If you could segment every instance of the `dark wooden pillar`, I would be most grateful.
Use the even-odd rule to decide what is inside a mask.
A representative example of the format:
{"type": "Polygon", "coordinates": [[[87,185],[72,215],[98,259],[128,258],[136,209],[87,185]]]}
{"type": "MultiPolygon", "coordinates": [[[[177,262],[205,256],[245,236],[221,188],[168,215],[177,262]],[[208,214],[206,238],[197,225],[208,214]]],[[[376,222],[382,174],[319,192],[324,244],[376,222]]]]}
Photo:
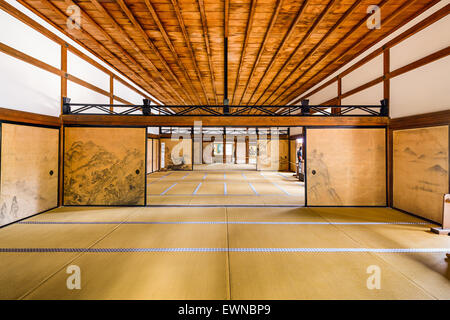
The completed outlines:
{"type": "MultiPolygon", "coordinates": [[[[339,76],[338,75],[337,82],[337,95],[336,104],[339,106],[343,105],[342,104],[342,78],[339,76]]],[[[341,112],[341,108],[332,108],[332,114],[337,115],[339,115],[341,112]]]]}
{"type": "Polygon", "coordinates": [[[248,164],[249,164],[249,136],[246,136],[245,139],[245,163],[248,164]]]}
{"type": "Polygon", "coordinates": [[[234,163],[237,164],[237,136],[234,136],[234,143],[233,141],[234,147],[234,154],[235,160],[234,158],[234,163]]]}
{"type": "Polygon", "coordinates": [[[224,126],[223,131],[223,164],[226,164],[226,135],[225,130],[226,130],[224,126]]]}

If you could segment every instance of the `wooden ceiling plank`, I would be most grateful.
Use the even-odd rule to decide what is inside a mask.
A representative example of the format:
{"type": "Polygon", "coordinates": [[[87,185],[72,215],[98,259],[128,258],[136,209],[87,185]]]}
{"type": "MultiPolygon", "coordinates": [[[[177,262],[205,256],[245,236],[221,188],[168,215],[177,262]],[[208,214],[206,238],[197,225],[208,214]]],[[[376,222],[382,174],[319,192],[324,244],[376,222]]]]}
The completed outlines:
{"type": "Polygon", "coordinates": [[[327,32],[314,47],[310,50],[284,79],[270,95],[263,103],[267,103],[270,99],[283,85],[287,81],[305,62],[309,57],[313,55],[316,51],[329,37],[334,31],[338,29],[341,25],[354,11],[360,4],[363,0],[356,0],[351,6],[340,18],[333,26],[332,28],[327,31],[327,32]]]}
{"type": "MultiPolygon", "coordinates": [[[[78,30],[81,34],[85,36],[91,41],[98,45],[102,50],[106,52],[108,56],[114,60],[119,61],[120,63],[125,65],[127,69],[131,72],[137,77],[143,80],[144,82],[149,83],[149,81],[145,80],[138,74],[127,65],[122,59],[117,56],[102,44],[98,41],[88,32],[81,26],[80,26],[78,30]]],[[[47,0],[40,0],[40,1],[44,7],[49,8],[58,16],[62,19],[67,20],[68,16],[52,3],[47,0]]],[[[167,94],[157,83],[150,79],[151,86],[161,93],[159,95],[165,96],[167,94]]],[[[118,50],[128,58],[128,54],[120,47],[117,47],[118,50]]],[[[168,102],[176,101],[169,95],[170,98],[160,99],[158,100],[165,100],[168,102]]],[[[64,29],[59,26],[58,28],[64,32],[64,29]]],[[[72,32],[71,37],[75,37],[72,32]]],[[[101,29],[97,24],[97,28],[101,29]]],[[[81,12],[83,16],[83,11],[81,11],[81,12]]],[[[115,44],[115,42],[112,43],[115,44]]]]}
{"type": "Polygon", "coordinates": [[[295,29],[295,28],[300,21],[309,0],[304,0],[298,11],[294,20],[291,24],[288,30],[284,36],[274,55],[272,56],[271,60],[262,75],[256,87],[252,93],[248,101],[247,100],[247,105],[251,104],[253,97],[258,90],[264,79],[266,75],[271,69],[275,62],[275,61],[282,50],[291,36],[295,29]]]}
{"type": "MultiPolygon", "coordinates": [[[[159,31],[163,37],[173,56],[177,62],[178,67],[180,68],[183,74],[188,85],[192,95],[196,97],[199,104],[203,104],[198,94],[193,85],[187,72],[186,68],[180,58],[175,49],[155,9],[151,2],[149,0],[145,0],[145,4],[147,7],[151,15],[157,26],[159,31]]],[[[124,0],[118,0],[119,4],[125,5],[124,0]]]]}
{"type": "Polygon", "coordinates": [[[217,92],[215,82],[214,70],[212,62],[212,56],[209,39],[208,29],[206,19],[206,15],[205,11],[204,0],[197,0],[198,10],[199,8],[203,34],[204,42],[206,47],[207,53],[208,62],[210,73],[212,85],[215,104],[218,105],[217,92]]]}
{"type": "Polygon", "coordinates": [[[234,103],[236,90],[239,84],[240,78],[241,70],[245,56],[248,44],[249,37],[250,35],[254,17],[256,5],[257,0],[251,0],[249,18],[248,18],[245,32],[245,36],[242,50],[241,51],[240,59],[237,72],[232,98],[231,100],[232,104],[234,103]]]}
{"type": "MultiPolygon", "coordinates": [[[[345,50],[343,54],[338,56],[327,64],[317,72],[309,79],[298,88],[287,88],[281,93],[277,99],[282,103],[291,101],[296,96],[302,95],[296,93],[305,87],[304,86],[331,65],[343,57],[343,55],[352,48],[358,45],[372,30],[368,30],[365,34],[354,42],[345,50]],[[294,91],[287,95],[284,94],[289,90],[294,91]]],[[[347,38],[358,28],[366,23],[367,18],[365,17],[356,25],[337,43],[328,50],[314,63],[304,72],[293,81],[295,83],[308,72],[333,51],[338,45],[342,41],[347,38]]],[[[413,5],[416,1],[405,1],[400,7],[382,21],[386,24],[395,19],[402,13],[404,13],[405,9],[413,5]]],[[[383,33],[383,34],[364,48],[366,50],[374,45],[384,38],[393,31],[393,30],[387,34],[383,33]]],[[[378,6],[381,8],[389,2],[387,0],[383,0],[378,6]]],[[[394,30],[396,30],[399,26],[404,25],[407,21],[402,21],[394,30]]],[[[354,56],[358,56],[365,51],[361,51],[354,56]]],[[[298,98],[291,103],[295,103],[299,101],[298,98]]],[[[342,65],[336,68],[336,70],[342,67],[342,65]]],[[[311,88],[314,84],[308,88],[311,88]]]]}
{"type": "MultiPolygon", "coordinates": [[[[297,53],[298,51],[303,45],[310,37],[314,31],[316,31],[317,26],[323,21],[323,19],[332,7],[336,2],[338,0],[330,0],[326,6],[317,17],[314,22],[302,38],[300,42],[298,43],[296,47],[289,56],[287,60],[283,64],[281,68],[280,68],[272,79],[268,86],[264,90],[255,103],[256,105],[261,100],[281,73],[286,67],[297,53]]],[[[264,104],[268,99],[267,97],[262,104],[264,104]]],[[[276,91],[272,91],[272,93],[269,97],[275,92],[276,91]]]]}
{"type": "Polygon", "coordinates": [[[253,64],[249,77],[248,77],[245,85],[244,90],[240,98],[238,105],[241,105],[243,99],[247,91],[249,84],[249,83],[253,77],[256,67],[259,63],[261,59],[264,50],[268,39],[274,26],[279,14],[281,7],[283,3],[283,0],[277,0],[277,2],[275,10],[273,14],[272,15],[271,20],[268,27],[265,32],[263,40],[261,44],[256,58],[253,64]]]}
{"type": "Polygon", "coordinates": [[[228,38],[229,28],[229,16],[230,0],[225,0],[224,15],[224,37],[227,38],[228,38]]]}
{"type": "Polygon", "coordinates": [[[181,12],[178,2],[178,0],[171,0],[171,2],[177,17],[178,23],[182,31],[183,36],[189,52],[190,56],[196,72],[197,77],[200,83],[205,99],[207,105],[209,105],[209,99],[207,93],[201,74],[195,55],[184,21],[181,12]]]}
{"type": "MultiPolygon", "coordinates": [[[[128,35],[123,29],[115,20],[97,0],[89,0],[94,6],[102,15],[105,18],[111,23],[114,28],[120,35],[133,49],[137,53],[154,71],[173,93],[186,105],[186,101],[178,92],[172,85],[162,74],[154,64],[142,51],[132,39],[128,35]]],[[[183,86],[179,82],[176,76],[172,75],[174,79],[183,91],[183,86]]],[[[193,103],[189,95],[185,92],[188,99],[193,103]]],[[[95,23],[91,17],[85,13],[91,21],[95,23]]],[[[138,65],[139,64],[136,60],[134,63],[138,65]]],[[[124,50],[122,46],[123,51],[124,50]]]]}

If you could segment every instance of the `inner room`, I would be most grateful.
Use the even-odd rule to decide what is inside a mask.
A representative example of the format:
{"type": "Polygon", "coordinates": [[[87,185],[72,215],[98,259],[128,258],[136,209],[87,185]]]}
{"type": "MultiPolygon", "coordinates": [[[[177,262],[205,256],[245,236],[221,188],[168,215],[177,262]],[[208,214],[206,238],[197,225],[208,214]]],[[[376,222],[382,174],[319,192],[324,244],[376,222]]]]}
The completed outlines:
{"type": "Polygon", "coordinates": [[[304,177],[304,162],[302,156],[303,144],[302,127],[260,127],[256,128],[214,127],[180,127],[158,127],[148,128],[147,153],[147,204],[152,205],[172,204],[197,205],[278,205],[295,207],[304,206],[305,202],[304,177]]]}
{"type": "MultiPolygon", "coordinates": [[[[304,311],[310,305],[315,313],[342,307],[347,317],[352,306],[332,301],[329,308],[302,301],[288,303],[283,300],[450,300],[450,0],[0,0],[0,223],[0,300],[113,300],[104,308],[116,312],[122,300],[150,300],[147,312],[190,319],[188,306],[272,306],[264,318],[276,318],[280,310],[304,311]]],[[[49,308],[21,308],[14,302],[12,312],[54,310],[49,308]]],[[[212,319],[234,316],[212,312],[212,319]]],[[[402,304],[397,310],[417,310],[402,304]]],[[[378,304],[373,309],[387,311],[378,304]]]]}

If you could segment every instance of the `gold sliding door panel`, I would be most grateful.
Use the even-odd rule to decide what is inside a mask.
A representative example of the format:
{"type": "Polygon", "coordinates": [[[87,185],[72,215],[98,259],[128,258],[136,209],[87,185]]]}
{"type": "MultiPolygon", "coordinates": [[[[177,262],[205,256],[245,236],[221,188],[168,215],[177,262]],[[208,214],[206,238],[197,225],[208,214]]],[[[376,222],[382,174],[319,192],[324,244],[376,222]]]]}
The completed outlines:
{"type": "Polygon", "coordinates": [[[258,140],[258,150],[257,165],[257,169],[261,171],[288,171],[288,165],[289,141],[284,139],[276,139],[272,140],[263,138],[258,140]]]}
{"type": "Polygon", "coordinates": [[[393,131],[393,207],[406,211],[440,223],[442,223],[443,202],[444,194],[449,193],[449,130],[448,126],[435,127],[393,131]]]}
{"type": "Polygon", "coordinates": [[[316,206],[386,206],[386,132],[384,128],[332,128],[328,129],[316,128],[308,128],[306,137],[307,193],[307,205],[316,206]]]}
{"type": "Polygon", "coordinates": [[[145,205],[145,164],[146,128],[104,128],[82,127],[65,127],[64,165],[64,205],[145,205]]]}
{"type": "Polygon", "coordinates": [[[165,153],[164,157],[165,163],[164,170],[192,170],[192,139],[179,139],[173,140],[170,138],[164,138],[166,139],[161,139],[161,143],[164,143],[164,148],[165,153]]]}
{"type": "Polygon", "coordinates": [[[58,161],[59,139],[59,130],[55,129],[3,123],[1,127],[1,174],[0,225],[4,225],[47,210],[57,206],[58,190],[58,161]]]}

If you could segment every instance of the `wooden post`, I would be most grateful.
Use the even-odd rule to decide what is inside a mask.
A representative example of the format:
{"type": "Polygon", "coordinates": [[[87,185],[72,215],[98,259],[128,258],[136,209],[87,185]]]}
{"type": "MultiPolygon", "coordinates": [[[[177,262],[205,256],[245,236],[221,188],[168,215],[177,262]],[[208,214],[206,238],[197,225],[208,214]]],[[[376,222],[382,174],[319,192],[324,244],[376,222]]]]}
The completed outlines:
{"type": "Polygon", "coordinates": [[[226,164],[226,129],[227,128],[223,127],[223,164],[226,164]]]}
{"type": "MultiPolygon", "coordinates": [[[[110,74],[110,82],[109,99],[109,104],[113,105],[114,103],[114,75],[112,74],[110,74]]],[[[110,111],[113,111],[113,107],[110,107],[110,111]]]]}
{"type": "Polygon", "coordinates": [[[390,49],[388,48],[384,48],[383,55],[383,91],[384,99],[389,99],[390,97],[390,82],[389,78],[390,68],[390,49]]]}
{"type": "MultiPolygon", "coordinates": [[[[342,78],[339,76],[338,75],[337,82],[337,99],[336,104],[340,106],[342,105],[342,78]]],[[[332,108],[332,114],[337,115],[339,115],[341,112],[341,108],[332,108]]]]}
{"type": "Polygon", "coordinates": [[[248,164],[249,164],[249,136],[246,136],[245,139],[245,163],[248,164]]]}
{"type": "MultiPolygon", "coordinates": [[[[388,157],[387,166],[388,175],[387,186],[387,205],[392,208],[393,204],[393,131],[389,128],[387,128],[387,153],[388,157]]],[[[389,101],[390,95],[390,82],[389,78],[390,66],[390,49],[383,47],[383,97],[389,101]]]]}
{"type": "MultiPolygon", "coordinates": [[[[63,185],[64,181],[63,172],[63,167],[64,145],[64,127],[61,120],[59,139],[59,158],[58,181],[58,206],[63,206],[63,185]]],[[[67,43],[64,43],[61,47],[61,69],[62,73],[60,78],[61,82],[60,100],[61,106],[61,116],[63,113],[63,98],[67,96],[67,49],[67,43]]]]}
{"type": "Polygon", "coordinates": [[[63,97],[67,97],[67,76],[68,78],[67,69],[67,44],[63,44],[65,45],[61,45],[61,69],[62,73],[61,78],[61,100],[60,98],[61,104],[61,115],[63,112],[63,97]]]}
{"type": "Polygon", "coordinates": [[[233,141],[234,147],[234,156],[235,158],[234,163],[237,164],[237,136],[234,136],[234,143],[233,141]]]}

